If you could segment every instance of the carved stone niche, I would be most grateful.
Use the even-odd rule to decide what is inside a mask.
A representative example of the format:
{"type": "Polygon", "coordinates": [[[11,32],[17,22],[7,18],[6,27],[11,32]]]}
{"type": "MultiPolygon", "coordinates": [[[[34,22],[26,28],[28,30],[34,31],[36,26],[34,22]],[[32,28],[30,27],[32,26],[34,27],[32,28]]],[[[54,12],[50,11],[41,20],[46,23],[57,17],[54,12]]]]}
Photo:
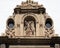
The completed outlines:
{"type": "Polygon", "coordinates": [[[31,16],[27,16],[24,20],[24,31],[26,36],[34,36],[36,31],[36,22],[35,18],[31,16]]]}

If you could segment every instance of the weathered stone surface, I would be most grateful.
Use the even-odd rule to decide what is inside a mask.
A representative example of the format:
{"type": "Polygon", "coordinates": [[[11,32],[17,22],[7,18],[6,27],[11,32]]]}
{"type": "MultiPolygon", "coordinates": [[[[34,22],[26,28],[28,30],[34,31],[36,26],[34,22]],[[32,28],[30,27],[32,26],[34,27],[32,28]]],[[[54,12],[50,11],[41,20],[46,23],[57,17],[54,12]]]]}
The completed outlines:
{"type": "Polygon", "coordinates": [[[0,48],[60,48],[60,37],[57,37],[55,33],[54,32],[54,26],[53,21],[50,16],[46,13],[46,9],[47,8],[43,7],[44,6],[40,4],[39,6],[38,2],[35,2],[31,0],[27,0],[26,2],[22,2],[22,4],[21,5],[17,5],[15,9],[14,10],[14,11],[13,15],[8,18],[6,23],[6,27],[5,36],[3,33],[3,36],[0,36],[0,48]]]}

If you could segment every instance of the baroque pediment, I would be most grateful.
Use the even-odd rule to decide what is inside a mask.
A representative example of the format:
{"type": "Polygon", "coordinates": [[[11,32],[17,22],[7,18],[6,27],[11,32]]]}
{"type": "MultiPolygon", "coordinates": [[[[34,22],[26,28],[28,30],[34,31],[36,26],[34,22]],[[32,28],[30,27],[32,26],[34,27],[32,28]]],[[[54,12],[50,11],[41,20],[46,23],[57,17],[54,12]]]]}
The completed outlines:
{"type": "Polygon", "coordinates": [[[29,1],[31,2],[25,1],[27,2],[22,2],[22,4],[21,5],[17,5],[16,9],[17,8],[28,9],[36,9],[44,7],[42,6],[44,5],[39,5],[38,2],[29,1]]]}

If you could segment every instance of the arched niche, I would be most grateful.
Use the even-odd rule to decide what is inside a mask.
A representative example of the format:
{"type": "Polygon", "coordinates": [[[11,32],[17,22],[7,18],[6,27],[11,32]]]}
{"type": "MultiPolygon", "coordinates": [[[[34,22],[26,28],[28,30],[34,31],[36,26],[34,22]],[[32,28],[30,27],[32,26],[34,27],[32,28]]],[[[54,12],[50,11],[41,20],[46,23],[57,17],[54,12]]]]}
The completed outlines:
{"type": "Polygon", "coordinates": [[[36,29],[38,21],[37,16],[29,14],[30,15],[27,15],[23,16],[22,20],[23,26],[23,30],[25,31],[23,31],[26,36],[35,36],[36,34],[36,30],[38,29],[36,29]]]}
{"type": "Polygon", "coordinates": [[[24,30],[25,34],[31,36],[29,35],[34,35],[36,31],[36,22],[35,18],[31,16],[27,16],[24,20],[24,30]]]}

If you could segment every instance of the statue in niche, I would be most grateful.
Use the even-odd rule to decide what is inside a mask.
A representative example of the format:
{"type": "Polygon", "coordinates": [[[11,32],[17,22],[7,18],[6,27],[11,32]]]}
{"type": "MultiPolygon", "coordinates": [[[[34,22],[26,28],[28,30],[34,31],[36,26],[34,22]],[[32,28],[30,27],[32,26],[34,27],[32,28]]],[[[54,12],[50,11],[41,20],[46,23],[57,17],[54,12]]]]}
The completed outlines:
{"type": "Polygon", "coordinates": [[[34,35],[35,33],[34,21],[28,21],[30,22],[25,21],[25,25],[24,29],[25,27],[24,31],[25,29],[25,34],[28,36],[34,35]]]}

